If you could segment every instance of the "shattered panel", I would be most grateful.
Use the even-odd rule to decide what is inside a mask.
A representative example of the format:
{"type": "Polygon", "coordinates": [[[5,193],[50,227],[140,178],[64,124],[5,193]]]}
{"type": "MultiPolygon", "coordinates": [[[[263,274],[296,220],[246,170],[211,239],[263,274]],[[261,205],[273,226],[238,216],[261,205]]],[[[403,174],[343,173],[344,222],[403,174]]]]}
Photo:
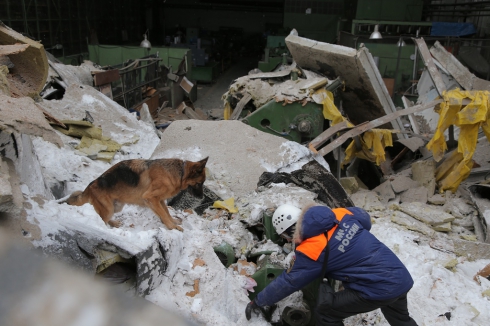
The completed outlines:
{"type": "MultiPolygon", "coordinates": [[[[289,35],[286,39],[286,43],[294,59],[301,68],[313,70],[324,75],[329,79],[334,79],[340,76],[345,82],[345,91],[340,93],[343,100],[343,108],[352,122],[357,124],[379,118],[396,110],[374,61],[367,48],[361,48],[358,52],[354,49],[342,46],[320,42],[293,35],[289,35]]],[[[392,122],[394,128],[403,130],[402,123],[398,119],[392,122]]]]}
{"type": "Polygon", "coordinates": [[[44,139],[61,147],[63,143],[61,139],[52,128],[47,121],[41,109],[38,108],[32,99],[27,97],[19,98],[14,98],[0,94],[0,129],[9,132],[18,132],[18,133],[42,137],[44,139]]]}
{"type": "Polygon", "coordinates": [[[333,208],[340,207],[352,207],[354,204],[349,197],[344,189],[334,176],[322,166],[315,161],[313,161],[306,164],[299,170],[294,171],[291,173],[274,173],[266,172],[262,174],[258,183],[257,186],[265,186],[271,183],[284,183],[286,184],[293,183],[318,195],[318,200],[333,208]]]}
{"type": "Polygon", "coordinates": [[[0,22],[0,44],[9,45],[20,43],[30,45],[26,50],[17,54],[10,55],[9,58],[14,66],[10,71],[9,79],[12,93],[21,96],[37,96],[45,84],[48,73],[48,62],[45,50],[41,43],[34,41],[11,29],[0,22]]]}

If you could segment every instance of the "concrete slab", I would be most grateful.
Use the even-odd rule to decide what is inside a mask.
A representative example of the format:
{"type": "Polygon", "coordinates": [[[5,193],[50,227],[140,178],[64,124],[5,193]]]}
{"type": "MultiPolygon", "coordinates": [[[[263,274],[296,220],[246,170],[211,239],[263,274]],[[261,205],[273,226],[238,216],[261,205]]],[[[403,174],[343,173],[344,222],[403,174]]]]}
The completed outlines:
{"type": "Polygon", "coordinates": [[[436,41],[434,45],[430,50],[431,53],[439,62],[457,81],[465,90],[490,90],[490,84],[488,81],[480,79],[470,72],[468,68],[466,67],[457,59],[450,53],[437,41],[436,41]]]}
{"type": "MultiPolygon", "coordinates": [[[[362,47],[358,50],[347,47],[312,40],[294,35],[289,35],[285,40],[288,48],[298,66],[321,73],[332,80],[340,76],[345,82],[345,91],[340,93],[343,100],[343,108],[352,123],[358,124],[366,121],[370,121],[396,111],[395,107],[372,56],[367,48],[362,47]]],[[[387,128],[403,129],[403,125],[399,118],[387,124],[387,128]]]]}
{"type": "Polygon", "coordinates": [[[392,208],[393,209],[401,211],[415,218],[420,221],[432,226],[441,225],[453,221],[455,218],[451,215],[431,206],[424,203],[414,202],[410,203],[403,203],[399,205],[393,205],[392,208]]]}
{"type": "Polygon", "coordinates": [[[425,223],[421,222],[409,215],[400,211],[394,211],[391,217],[391,221],[395,223],[405,227],[409,230],[415,231],[423,234],[430,237],[434,236],[435,231],[425,223]]]}
{"type": "Polygon", "coordinates": [[[427,188],[423,187],[418,187],[416,188],[411,188],[401,194],[401,202],[404,203],[411,203],[416,202],[423,203],[427,203],[428,196],[428,192],[427,188]]]}
{"type": "Polygon", "coordinates": [[[396,197],[395,192],[394,192],[390,181],[388,180],[378,186],[372,190],[378,194],[380,198],[380,201],[384,203],[388,203],[388,202],[396,197]]]}
{"type": "Polygon", "coordinates": [[[429,244],[432,248],[446,252],[451,252],[457,255],[457,256],[466,257],[469,261],[473,261],[481,259],[490,259],[490,244],[486,243],[472,241],[453,239],[448,239],[442,236],[433,240],[429,244]]]}
{"type": "Polygon", "coordinates": [[[412,179],[417,182],[428,190],[428,196],[434,195],[436,185],[435,176],[436,162],[432,159],[427,160],[422,160],[414,162],[411,166],[412,174],[412,179]]]}
{"type": "Polygon", "coordinates": [[[446,203],[446,199],[444,195],[440,194],[436,194],[432,196],[431,195],[428,199],[428,203],[430,204],[437,205],[443,205],[446,203]]]}
{"type": "Polygon", "coordinates": [[[400,175],[395,177],[394,178],[391,182],[392,187],[395,193],[399,193],[407,190],[414,187],[419,187],[419,183],[415,181],[408,177],[403,175],[400,175]]]}
{"type": "Polygon", "coordinates": [[[362,208],[367,211],[380,211],[385,210],[386,206],[380,201],[378,196],[375,192],[369,191],[359,191],[351,195],[351,199],[357,207],[362,208]]]}
{"type": "MultiPolygon", "coordinates": [[[[213,176],[221,185],[221,189],[210,189],[225,199],[232,196],[241,196],[255,190],[260,176],[265,172],[275,172],[279,169],[289,167],[300,161],[306,163],[314,158],[311,153],[306,147],[278,136],[270,135],[236,120],[208,121],[198,120],[179,120],[171,123],[164,132],[161,141],[154,151],[152,159],[168,157],[177,157],[185,159],[194,160],[209,156],[207,167],[213,176]],[[232,193],[226,193],[226,189],[230,189],[232,193]]],[[[322,157],[317,157],[327,167],[329,166],[322,157]]]]}

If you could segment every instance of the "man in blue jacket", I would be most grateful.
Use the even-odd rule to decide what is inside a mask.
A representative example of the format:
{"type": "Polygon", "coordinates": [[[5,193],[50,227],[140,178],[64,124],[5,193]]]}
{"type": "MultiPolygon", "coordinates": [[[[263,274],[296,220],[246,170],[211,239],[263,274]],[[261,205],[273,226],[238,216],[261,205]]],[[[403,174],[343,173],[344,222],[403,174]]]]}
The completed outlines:
{"type": "Polygon", "coordinates": [[[258,294],[254,300],[247,305],[246,316],[249,321],[252,310],[257,313],[304,287],[321,276],[328,238],[329,248],[326,271],[324,277],[341,281],[345,290],[333,293],[333,300],[320,304],[316,311],[317,325],[339,326],[343,325],[343,319],[354,315],[371,311],[379,308],[391,326],[417,326],[416,322],[410,317],[407,306],[407,294],[413,285],[413,281],[407,269],[394,253],[369,232],[371,228],[371,220],[369,214],[361,208],[355,207],[331,209],[324,206],[313,206],[303,209],[296,223],[293,239],[296,244],[294,266],[287,272],[285,271],[258,294]]]}

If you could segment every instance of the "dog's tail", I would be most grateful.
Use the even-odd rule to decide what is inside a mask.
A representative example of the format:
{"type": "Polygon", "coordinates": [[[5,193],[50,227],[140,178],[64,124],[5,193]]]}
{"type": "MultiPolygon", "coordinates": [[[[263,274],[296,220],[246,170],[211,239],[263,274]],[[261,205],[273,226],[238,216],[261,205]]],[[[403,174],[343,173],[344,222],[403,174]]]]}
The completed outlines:
{"type": "Polygon", "coordinates": [[[81,206],[89,202],[88,200],[88,196],[85,195],[85,192],[79,191],[75,191],[77,192],[72,193],[69,198],[65,201],[64,202],[70,205],[79,206],[81,206]]]}

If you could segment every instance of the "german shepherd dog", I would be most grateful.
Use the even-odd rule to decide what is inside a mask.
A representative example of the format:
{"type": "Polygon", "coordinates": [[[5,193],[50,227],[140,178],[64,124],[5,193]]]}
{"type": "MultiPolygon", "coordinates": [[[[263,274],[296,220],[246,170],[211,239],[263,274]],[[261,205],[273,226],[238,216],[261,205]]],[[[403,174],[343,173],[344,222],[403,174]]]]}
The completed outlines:
{"type": "Polygon", "coordinates": [[[178,159],[160,159],[150,160],[136,159],[121,161],[110,168],[100,176],[89,184],[83,192],[79,191],[74,192],[66,201],[69,205],[81,206],[89,202],[107,225],[118,227],[122,223],[111,219],[114,213],[121,211],[125,204],[134,204],[151,208],[160,218],[162,222],[169,230],[176,229],[183,231],[179,224],[169,213],[165,200],[176,195],[182,190],[189,189],[194,196],[203,198],[203,184],[206,178],[205,168],[208,157],[198,162],[186,161],[178,159]]]}

